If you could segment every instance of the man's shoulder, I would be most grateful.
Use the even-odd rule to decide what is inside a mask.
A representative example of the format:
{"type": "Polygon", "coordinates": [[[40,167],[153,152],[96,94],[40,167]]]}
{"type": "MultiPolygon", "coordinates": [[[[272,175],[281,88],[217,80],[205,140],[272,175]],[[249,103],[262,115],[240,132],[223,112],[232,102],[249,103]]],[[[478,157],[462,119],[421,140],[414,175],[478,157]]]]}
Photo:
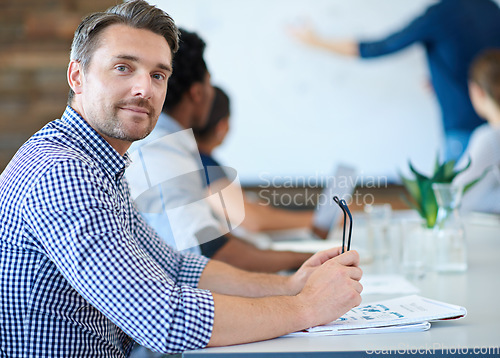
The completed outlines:
{"type": "Polygon", "coordinates": [[[91,164],[93,162],[91,153],[85,149],[85,146],[71,138],[68,137],[63,133],[53,128],[45,128],[33,136],[20,148],[19,152],[21,156],[31,161],[37,161],[41,160],[45,162],[49,161],[54,163],[63,162],[79,162],[91,164]]]}
{"type": "Polygon", "coordinates": [[[198,160],[193,154],[193,150],[197,151],[196,142],[194,147],[189,143],[194,140],[193,136],[185,130],[179,132],[171,133],[162,131],[156,132],[155,136],[140,141],[140,143],[134,143],[129,150],[131,164],[125,172],[131,188],[133,188],[137,185],[138,181],[142,182],[147,177],[151,182],[158,183],[162,183],[168,180],[174,180],[178,184],[186,183],[199,178],[198,170],[199,171],[204,169],[198,154],[198,160]]]}
{"type": "Polygon", "coordinates": [[[149,156],[154,155],[158,155],[162,156],[169,152],[173,155],[179,155],[185,157],[190,156],[193,151],[197,151],[197,145],[191,130],[187,129],[173,132],[163,128],[155,128],[147,137],[132,144],[129,150],[129,153],[133,153],[141,150],[144,154],[149,156]]]}
{"type": "Polygon", "coordinates": [[[40,177],[54,170],[54,168],[63,166],[77,168],[93,168],[97,166],[90,153],[87,153],[84,148],[76,144],[62,133],[53,128],[47,126],[34,135],[18,150],[5,170],[6,174],[14,175],[17,177],[33,178],[40,177]]]}
{"type": "MultiPolygon", "coordinates": [[[[0,188],[5,194],[0,201],[0,205],[10,205],[5,201],[13,195],[17,198],[13,201],[22,207],[32,199],[38,200],[42,197],[56,197],[75,189],[80,186],[91,185],[97,181],[101,182],[104,175],[90,158],[90,157],[61,141],[48,139],[41,136],[35,136],[26,142],[15,155],[0,177],[0,188]]],[[[56,139],[53,135],[50,139],[56,139]]]]}

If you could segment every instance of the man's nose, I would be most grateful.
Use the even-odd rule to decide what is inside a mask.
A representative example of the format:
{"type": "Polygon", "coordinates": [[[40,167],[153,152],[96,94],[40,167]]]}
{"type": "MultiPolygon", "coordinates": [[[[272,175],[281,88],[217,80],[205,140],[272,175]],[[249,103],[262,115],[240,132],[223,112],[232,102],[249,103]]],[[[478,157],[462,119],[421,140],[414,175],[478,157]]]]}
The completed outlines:
{"type": "Polygon", "coordinates": [[[137,74],[134,79],[134,84],[132,90],[132,95],[134,96],[138,96],[147,99],[151,98],[152,94],[152,79],[149,73],[147,74],[137,74]]]}

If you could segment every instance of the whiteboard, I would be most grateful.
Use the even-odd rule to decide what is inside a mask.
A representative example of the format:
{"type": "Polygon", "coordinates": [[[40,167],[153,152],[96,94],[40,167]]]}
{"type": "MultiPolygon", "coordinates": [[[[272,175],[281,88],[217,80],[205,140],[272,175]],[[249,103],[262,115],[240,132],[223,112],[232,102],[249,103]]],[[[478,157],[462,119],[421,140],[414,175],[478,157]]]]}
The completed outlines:
{"type": "Polygon", "coordinates": [[[277,183],[295,178],[312,178],[328,175],[338,163],[354,164],[362,176],[396,179],[399,168],[406,172],[408,159],[423,171],[430,170],[443,137],[443,132],[437,100],[428,85],[429,76],[423,49],[418,44],[399,53],[377,59],[363,60],[342,57],[303,45],[288,35],[287,28],[309,20],[322,35],[341,38],[376,39],[402,27],[435,1],[427,0],[402,1],[398,0],[310,0],[306,1],[288,0],[158,0],[152,2],[170,14],[179,26],[198,33],[207,44],[205,57],[215,85],[219,85],[229,93],[232,103],[231,127],[230,134],[214,155],[224,164],[236,169],[243,184],[277,183]]]}

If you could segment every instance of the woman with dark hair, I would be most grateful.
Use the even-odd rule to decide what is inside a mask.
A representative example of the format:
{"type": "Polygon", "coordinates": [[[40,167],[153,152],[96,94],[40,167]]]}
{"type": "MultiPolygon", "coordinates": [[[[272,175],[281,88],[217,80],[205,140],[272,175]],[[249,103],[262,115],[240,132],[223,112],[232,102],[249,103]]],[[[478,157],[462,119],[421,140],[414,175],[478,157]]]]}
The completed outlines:
{"type": "MultiPolygon", "coordinates": [[[[200,154],[205,170],[207,182],[212,191],[228,187],[230,179],[224,169],[212,156],[213,150],[222,144],[229,130],[230,102],[228,95],[221,89],[215,86],[215,95],[208,121],[203,128],[193,129],[197,142],[200,154]]],[[[244,195],[243,197],[244,203],[245,215],[242,225],[245,229],[255,232],[275,230],[312,227],[312,223],[313,211],[309,210],[305,211],[293,211],[284,209],[280,209],[266,204],[252,201],[244,195]]]]}

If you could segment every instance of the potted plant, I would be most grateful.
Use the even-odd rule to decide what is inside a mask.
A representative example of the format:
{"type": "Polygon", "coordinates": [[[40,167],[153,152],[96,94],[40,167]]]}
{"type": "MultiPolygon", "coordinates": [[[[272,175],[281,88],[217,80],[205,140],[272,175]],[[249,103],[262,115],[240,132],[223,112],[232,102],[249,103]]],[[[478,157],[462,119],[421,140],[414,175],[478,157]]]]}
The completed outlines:
{"type": "MultiPolygon", "coordinates": [[[[456,176],[469,168],[471,161],[463,168],[458,170],[455,169],[456,160],[451,160],[440,163],[438,155],[435,162],[434,171],[431,176],[427,176],[416,170],[411,162],[409,162],[409,168],[414,177],[413,179],[406,177],[400,173],[400,177],[406,190],[408,195],[403,198],[410,206],[415,209],[424,220],[427,228],[433,228],[436,222],[438,210],[438,206],[432,185],[434,183],[451,183],[456,176]]],[[[485,173],[465,186],[464,185],[463,192],[464,193],[480,180],[481,180],[485,173]]]]}
{"type": "Polygon", "coordinates": [[[411,162],[409,162],[409,169],[414,176],[411,180],[400,173],[400,177],[407,191],[407,196],[403,198],[409,205],[417,211],[423,220],[422,226],[414,232],[413,238],[418,238],[418,240],[407,241],[403,248],[403,266],[411,267],[410,256],[425,265],[424,270],[435,270],[444,272],[453,271],[464,271],[467,266],[463,227],[457,211],[461,195],[468,190],[486,175],[486,170],[482,175],[461,188],[453,187],[452,182],[456,176],[469,168],[471,161],[462,169],[456,170],[454,160],[446,161],[441,163],[437,157],[432,176],[427,176],[416,170],[411,162]],[[440,208],[435,193],[439,193],[440,208]]]}

